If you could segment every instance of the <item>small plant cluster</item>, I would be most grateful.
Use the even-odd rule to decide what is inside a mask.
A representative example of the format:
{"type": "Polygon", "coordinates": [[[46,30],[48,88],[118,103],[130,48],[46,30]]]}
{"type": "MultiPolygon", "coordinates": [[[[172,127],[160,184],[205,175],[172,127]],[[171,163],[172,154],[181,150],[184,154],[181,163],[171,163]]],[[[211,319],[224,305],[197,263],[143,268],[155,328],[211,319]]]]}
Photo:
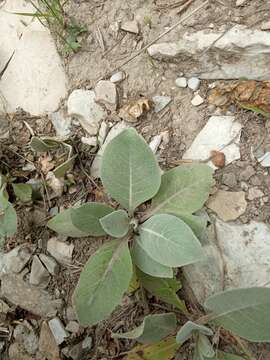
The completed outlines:
{"type": "MultiPolygon", "coordinates": [[[[122,132],[107,145],[102,159],[101,178],[105,190],[120,205],[115,209],[105,204],[91,202],[63,211],[48,222],[48,227],[57,232],[71,237],[102,236],[108,235],[114,239],[105,244],[86,262],[73,296],[73,300],[78,319],[83,326],[92,326],[109,317],[112,311],[119,305],[135,273],[141,284],[145,289],[157,297],[181,310],[187,318],[191,318],[184,304],[177,295],[180,285],[175,276],[177,268],[200,261],[204,258],[204,250],[199,240],[206,230],[206,219],[196,214],[203,206],[208,197],[213,182],[212,171],[206,164],[188,164],[179,166],[163,173],[159,167],[156,158],[144,140],[134,129],[130,128],[122,132]]],[[[189,321],[177,331],[176,342],[181,345],[192,336],[195,342],[194,360],[216,359],[221,360],[236,360],[242,357],[224,353],[214,349],[209,339],[213,334],[213,330],[205,325],[220,326],[238,336],[251,341],[270,341],[270,288],[245,288],[225,291],[214,295],[207,299],[205,306],[208,315],[195,321],[189,321]]],[[[134,339],[142,343],[155,343],[175,332],[177,327],[177,319],[174,312],[146,316],[140,326],[126,333],[113,333],[112,337],[134,339]]]]}
{"type": "Polygon", "coordinates": [[[17,230],[17,215],[15,210],[11,202],[9,202],[9,194],[6,187],[10,187],[15,196],[20,202],[25,203],[31,201],[32,197],[32,189],[31,185],[22,183],[15,183],[16,178],[13,178],[8,176],[4,176],[0,174],[0,248],[3,246],[7,238],[14,235],[17,230]]]}
{"type": "Polygon", "coordinates": [[[77,38],[83,33],[88,30],[84,27],[79,25],[72,20],[66,18],[64,7],[68,0],[39,0],[40,6],[38,6],[34,1],[30,0],[29,1],[36,11],[32,13],[15,13],[18,15],[28,16],[37,18],[43,25],[48,27],[55,32],[58,37],[66,44],[66,51],[68,52],[72,51],[75,52],[81,48],[81,45],[77,38]]]}

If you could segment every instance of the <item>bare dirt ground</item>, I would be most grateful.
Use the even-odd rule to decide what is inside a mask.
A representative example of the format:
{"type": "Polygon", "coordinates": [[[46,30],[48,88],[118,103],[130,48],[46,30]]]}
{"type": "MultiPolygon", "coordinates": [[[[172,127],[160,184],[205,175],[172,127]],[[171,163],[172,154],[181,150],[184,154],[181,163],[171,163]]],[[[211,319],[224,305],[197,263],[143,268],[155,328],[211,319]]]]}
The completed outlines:
{"type": "MultiPolygon", "coordinates": [[[[93,88],[98,80],[111,72],[154,38],[179,20],[181,7],[186,1],[164,0],[107,0],[103,1],[73,0],[67,3],[67,14],[86,26],[89,33],[82,36],[82,48],[79,52],[64,57],[66,71],[68,75],[70,91],[82,87],[89,89],[93,88]],[[119,23],[135,19],[140,23],[140,33],[136,35],[119,30],[119,23]]],[[[191,100],[193,95],[192,90],[176,88],[175,79],[182,74],[181,65],[172,63],[155,61],[144,53],[123,67],[127,79],[119,85],[120,105],[127,103],[142,96],[149,98],[155,95],[164,95],[172,97],[172,103],[159,114],[151,112],[135,125],[143,135],[147,141],[164,131],[169,130],[170,139],[159,154],[161,166],[166,168],[172,167],[190,145],[207,120],[216,110],[209,107],[207,100],[199,107],[192,107],[191,100]]],[[[235,107],[229,110],[243,125],[241,140],[241,159],[216,172],[217,188],[238,191],[257,186],[263,193],[263,197],[248,201],[247,212],[238,219],[243,223],[255,220],[270,224],[270,181],[269,170],[260,166],[250,153],[250,147],[256,148],[263,143],[266,147],[270,145],[268,120],[259,115],[235,107]],[[224,174],[232,174],[235,180],[230,187],[222,182],[224,174]],[[255,169],[247,180],[242,174],[248,165],[255,169]]],[[[81,162],[76,164],[72,173],[76,184],[74,192],[67,190],[61,199],[53,199],[50,204],[41,200],[23,209],[18,207],[20,222],[18,236],[7,243],[6,248],[10,250],[17,245],[26,241],[36,243],[37,239],[47,240],[53,233],[43,227],[49,216],[48,210],[55,206],[64,207],[68,204],[74,204],[80,200],[99,200],[105,196],[100,188],[95,186],[87,176],[90,160],[80,144],[80,133],[75,131],[71,142],[79,151],[81,162]]],[[[270,19],[270,5],[260,0],[247,1],[243,7],[236,7],[234,0],[212,0],[210,4],[181,26],[164,37],[162,41],[179,39],[186,29],[228,29],[236,24],[244,24],[259,29],[262,22],[270,19]]],[[[123,359],[120,354],[130,350],[134,344],[129,341],[118,341],[110,339],[110,331],[119,329],[128,330],[135,322],[139,323],[146,307],[133,295],[124,299],[123,306],[115,312],[109,320],[87,331],[93,338],[93,349],[86,359],[123,359]]],[[[21,120],[25,120],[39,135],[52,135],[54,131],[49,120],[45,118],[30,118],[25,114],[17,114],[10,122],[11,137],[2,149],[7,162],[15,171],[28,161],[37,162],[28,145],[31,135],[28,129],[21,120]]],[[[65,268],[50,282],[49,289],[53,294],[58,288],[67,308],[71,303],[71,296],[83,264],[105,239],[98,240],[88,239],[74,239],[75,246],[73,266],[65,268]]],[[[270,345],[251,345],[257,360],[270,360],[270,345]]],[[[187,360],[191,359],[191,346],[187,345],[181,349],[176,359],[187,360]]],[[[231,344],[225,334],[221,339],[221,346],[231,351],[236,348],[235,344],[231,344]]],[[[200,88],[200,93],[203,98],[207,99],[210,82],[203,81],[200,88]]],[[[34,176],[29,172],[13,173],[24,182],[34,176]]],[[[163,305],[154,299],[150,299],[150,310],[163,305]]],[[[191,10],[199,5],[201,1],[194,1],[187,10],[191,10]]],[[[195,306],[188,301],[187,295],[184,291],[180,294],[187,300],[191,310],[195,306]]],[[[227,114],[228,109],[224,109],[219,114],[227,114]]],[[[77,343],[80,336],[70,342],[77,343]]],[[[118,115],[112,114],[112,120],[118,115]]]]}

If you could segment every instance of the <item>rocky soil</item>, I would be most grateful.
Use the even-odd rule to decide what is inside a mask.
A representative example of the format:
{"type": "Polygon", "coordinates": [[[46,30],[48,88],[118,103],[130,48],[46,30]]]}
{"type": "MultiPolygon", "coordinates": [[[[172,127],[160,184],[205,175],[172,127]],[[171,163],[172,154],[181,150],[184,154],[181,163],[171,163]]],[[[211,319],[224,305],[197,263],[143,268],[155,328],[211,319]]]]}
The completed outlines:
{"type": "MultiPolygon", "coordinates": [[[[122,359],[133,346],[133,342],[112,340],[109,333],[120,328],[126,330],[147,311],[134,293],[126,295],[122,303],[109,320],[93,328],[85,329],[78,324],[72,305],[71,296],[84,263],[106,239],[74,239],[59,236],[46,228],[46,221],[61,210],[86,201],[107,201],[99,181],[100,159],[109,141],[127,127],[134,126],[144,137],[156,155],[161,167],[166,169],[185,162],[205,162],[215,169],[215,186],[204,211],[209,220],[208,235],[203,241],[208,257],[205,263],[186,267],[183,272],[185,285],[180,295],[186,299],[191,311],[196,312],[207,296],[217,291],[234,287],[269,286],[270,259],[269,255],[270,229],[270,145],[269,128],[270,106],[270,5],[260,0],[247,0],[179,1],[169,0],[97,1],[69,0],[65,8],[67,16],[86,26],[87,30],[79,39],[82,47],[78,52],[66,54],[62,42],[36,19],[10,13],[34,11],[32,5],[24,0],[0,1],[0,172],[6,174],[16,182],[30,183],[35,188],[36,196],[33,201],[23,204],[12,194],[11,199],[19,216],[18,233],[9,239],[0,253],[0,358],[13,360],[48,359],[122,359]],[[33,135],[52,137],[69,144],[73,154],[78,155],[73,165],[60,177],[55,176],[54,170],[66,160],[67,151],[62,148],[45,153],[37,153],[29,145],[33,135]],[[144,47],[192,12],[192,16],[141,52],[144,47]]],[[[256,360],[269,360],[270,346],[249,344],[256,360]]],[[[181,349],[175,359],[190,359],[191,349],[189,345],[181,349]]],[[[231,347],[231,339],[221,334],[221,346],[231,347]]],[[[163,305],[151,297],[149,301],[150,310],[163,305]]]]}

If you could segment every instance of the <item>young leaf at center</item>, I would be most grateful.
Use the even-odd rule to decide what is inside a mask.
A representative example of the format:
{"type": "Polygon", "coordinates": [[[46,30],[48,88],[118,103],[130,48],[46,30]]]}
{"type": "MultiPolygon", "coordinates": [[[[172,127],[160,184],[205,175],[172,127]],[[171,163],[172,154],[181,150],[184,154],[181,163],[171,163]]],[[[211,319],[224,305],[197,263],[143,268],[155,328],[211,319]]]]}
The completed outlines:
{"type": "Polygon", "coordinates": [[[167,214],[159,214],[153,216],[139,227],[139,233],[140,235],[137,239],[138,243],[149,256],[159,263],[169,267],[178,267],[193,263],[203,258],[203,251],[200,243],[190,228],[180,219],[175,216],[167,214]]]}
{"type": "Polygon", "coordinates": [[[123,210],[119,210],[112,212],[107,215],[103,217],[99,220],[102,227],[104,231],[108,234],[113,237],[119,238],[123,237],[128,233],[129,227],[129,218],[127,213],[123,210]]]}
{"type": "Polygon", "coordinates": [[[255,287],[253,288],[234,289],[225,291],[209,297],[206,301],[205,306],[208,310],[212,311],[215,318],[213,321],[214,324],[221,326],[237,335],[250,341],[261,342],[270,342],[270,318],[269,314],[270,310],[270,288],[255,287]]]}
{"type": "Polygon", "coordinates": [[[161,172],[156,159],[153,153],[143,138],[137,133],[135,129],[132,128],[125,130],[113,139],[107,146],[103,154],[101,170],[101,179],[104,186],[110,195],[132,214],[135,208],[139,205],[152,198],[157,192],[161,183],[161,172]]]}
{"type": "Polygon", "coordinates": [[[197,333],[201,333],[208,336],[212,336],[213,335],[213,331],[209,328],[205,326],[201,325],[199,325],[191,321],[189,321],[185,323],[178,332],[176,338],[177,343],[181,343],[182,344],[189,339],[192,335],[197,333]]]}
{"type": "Polygon", "coordinates": [[[73,296],[73,300],[78,318],[82,326],[91,326],[108,317],[117,305],[120,304],[123,294],[128,288],[132,275],[133,268],[127,241],[115,240],[102,246],[87,262],[81,274],[73,296]]]}
{"type": "Polygon", "coordinates": [[[142,343],[152,343],[157,342],[161,340],[169,335],[175,330],[176,326],[176,317],[174,313],[167,313],[161,314],[149,315],[145,317],[142,324],[136,328],[128,332],[124,333],[113,333],[111,337],[116,338],[137,339],[135,340],[142,343]]]}
{"type": "Polygon", "coordinates": [[[105,204],[98,203],[94,202],[91,202],[84,204],[77,208],[72,208],[71,213],[71,220],[74,226],[82,231],[88,235],[95,236],[101,236],[106,234],[100,223],[100,219],[105,216],[113,212],[113,208],[105,204]]]}

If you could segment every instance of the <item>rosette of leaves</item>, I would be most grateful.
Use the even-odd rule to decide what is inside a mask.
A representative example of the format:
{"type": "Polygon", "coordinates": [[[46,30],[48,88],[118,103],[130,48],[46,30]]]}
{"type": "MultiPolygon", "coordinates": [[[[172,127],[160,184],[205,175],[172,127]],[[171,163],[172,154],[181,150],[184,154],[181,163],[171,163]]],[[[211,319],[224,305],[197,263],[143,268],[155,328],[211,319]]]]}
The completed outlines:
{"type": "MultiPolygon", "coordinates": [[[[86,263],[82,272],[73,296],[73,300],[78,318],[81,324],[86,326],[95,324],[109,316],[116,306],[120,304],[122,297],[127,290],[135,267],[140,270],[140,279],[150,288],[149,278],[154,277],[166,290],[160,296],[168,299],[173,292],[179,289],[175,283],[171,283],[174,275],[174,269],[188,264],[195,263],[203,258],[203,250],[198,238],[206,226],[206,222],[194,213],[201,209],[208,197],[212,182],[212,170],[206,164],[192,164],[179,166],[162,174],[155,157],[145,141],[134,128],[125,130],[107,145],[102,159],[101,178],[104,188],[111,197],[119,203],[119,207],[115,209],[107,205],[93,202],[65,210],[49,221],[48,227],[59,233],[74,237],[99,236],[108,235],[114,239],[105,243],[86,263]],[[151,206],[140,208],[140,206],[151,199],[151,206]]],[[[158,285],[149,289],[155,294],[158,289],[158,285]]],[[[170,302],[177,306],[177,297],[174,293],[175,298],[170,302]]]]}

